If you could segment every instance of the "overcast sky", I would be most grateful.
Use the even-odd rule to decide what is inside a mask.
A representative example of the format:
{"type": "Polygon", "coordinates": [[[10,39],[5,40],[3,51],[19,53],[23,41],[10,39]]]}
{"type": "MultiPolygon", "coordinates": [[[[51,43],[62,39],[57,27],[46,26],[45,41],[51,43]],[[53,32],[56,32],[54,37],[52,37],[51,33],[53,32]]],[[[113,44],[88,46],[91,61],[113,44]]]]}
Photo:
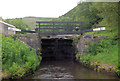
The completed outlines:
{"type": "Polygon", "coordinates": [[[81,0],[1,0],[0,3],[0,16],[3,18],[18,18],[28,16],[44,17],[58,17],[64,14],[76,6],[77,6],[77,3],[81,0]]]}

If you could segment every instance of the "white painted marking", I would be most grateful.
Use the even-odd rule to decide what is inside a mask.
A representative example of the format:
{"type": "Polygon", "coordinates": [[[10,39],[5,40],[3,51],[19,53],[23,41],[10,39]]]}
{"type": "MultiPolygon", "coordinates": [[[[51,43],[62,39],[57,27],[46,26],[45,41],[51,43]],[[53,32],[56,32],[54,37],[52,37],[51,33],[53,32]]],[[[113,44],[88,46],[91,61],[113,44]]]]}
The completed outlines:
{"type": "Polygon", "coordinates": [[[8,27],[8,30],[13,31],[21,31],[21,29],[14,28],[8,27]]]}
{"type": "Polygon", "coordinates": [[[94,31],[98,31],[105,30],[105,27],[101,27],[103,28],[98,28],[92,30],[94,31]]]}
{"type": "Polygon", "coordinates": [[[101,30],[106,30],[105,27],[102,27],[101,30]]]}
{"type": "Polygon", "coordinates": [[[70,34],[72,35],[56,35],[59,36],[80,36],[78,35],[74,35],[70,34]]]}

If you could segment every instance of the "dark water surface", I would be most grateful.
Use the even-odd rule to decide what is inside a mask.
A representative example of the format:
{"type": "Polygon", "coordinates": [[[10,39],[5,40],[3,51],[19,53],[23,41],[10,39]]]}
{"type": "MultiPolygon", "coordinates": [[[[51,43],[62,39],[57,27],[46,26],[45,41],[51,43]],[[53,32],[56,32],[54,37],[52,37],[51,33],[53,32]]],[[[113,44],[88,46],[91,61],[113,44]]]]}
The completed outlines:
{"type": "Polygon", "coordinates": [[[118,79],[118,77],[114,74],[106,73],[96,72],[92,70],[87,68],[76,62],[72,61],[65,60],[63,61],[43,61],[40,66],[40,68],[35,72],[36,73],[32,75],[25,78],[26,79],[118,79]]]}

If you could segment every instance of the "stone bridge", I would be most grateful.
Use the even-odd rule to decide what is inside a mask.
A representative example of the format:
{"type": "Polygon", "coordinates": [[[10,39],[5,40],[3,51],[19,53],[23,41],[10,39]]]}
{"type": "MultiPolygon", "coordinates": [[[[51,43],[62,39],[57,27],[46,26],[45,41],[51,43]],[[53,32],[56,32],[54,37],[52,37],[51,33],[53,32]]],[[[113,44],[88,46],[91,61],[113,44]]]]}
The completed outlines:
{"type": "MultiPolygon", "coordinates": [[[[52,57],[52,59],[58,57],[60,57],[56,59],[63,58],[70,58],[74,59],[75,55],[76,52],[80,52],[80,54],[86,54],[88,47],[91,42],[96,41],[96,38],[95,40],[94,35],[84,35],[85,32],[96,31],[101,30],[105,30],[105,28],[90,29],[87,27],[83,27],[83,22],[68,22],[52,21],[37,21],[36,29],[34,30],[25,30],[12,28],[12,30],[27,32],[32,33],[30,34],[18,34],[14,35],[15,39],[21,41],[26,44],[30,47],[30,51],[31,49],[35,49],[38,55],[42,53],[42,57],[52,57]],[[77,36],[78,36],[77,42],[75,42],[74,43],[73,38],[77,36]],[[90,30],[86,30],[86,28],[88,29],[90,30]]],[[[99,40],[99,37],[97,37],[97,40],[99,40]]]]}
{"type": "Polygon", "coordinates": [[[75,53],[78,52],[80,52],[80,54],[86,54],[88,50],[89,44],[92,42],[98,42],[99,40],[104,38],[105,37],[97,36],[96,36],[92,34],[76,35],[78,34],[74,35],[62,35],[54,36],[56,35],[46,36],[40,36],[40,35],[36,33],[37,34],[21,34],[15,35],[16,39],[23,42],[29,46],[31,46],[29,47],[37,50],[35,51],[40,51],[42,52],[42,56],[45,57],[50,57],[55,58],[59,56],[60,58],[64,56],[64,58],[71,57],[75,57],[75,53]],[[74,42],[72,38],[75,37],[78,36],[77,42],[74,42]],[[40,49],[42,50],[39,50],[40,49]]]}
{"type": "Polygon", "coordinates": [[[56,35],[44,36],[40,36],[42,35],[35,33],[37,34],[20,34],[16,35],[18,34],[15,35],[15,39],[20,41],[26,44],[32,49],[32,48],[36,50],[37,54],[41,53],[40,52],[42,53],[42,57],[44,58],[48,58],[49,57],[53,59],[59,59],[63,58],[61,59],[66,58],[64,59],[69,58],[70,58],[74,59],[75,55],[75,49],[72,44],[73,44],[73,40],[71,38],[76,36],[80,36],[78,35],[56,35]]]}
{"type": "MultiPolygon", "coordinates": [[[[55,35],[43,36],[42,34],[42,36],[37,33],[33,33],[35,34],[18,34],[14,35],[17,40],[21,41],[26,44],[32,48],[38,50],[36,49],[40,48],[41,44],[41,40],[44,39],[48,40],[47,39],[49,40],[50,39],[70,39],[77,36],[80,36],[76,34],[71,35],[73,34],[69,35],[55,35]]],[[[49,44],[49,41],[48,42],[49,44]]]]}

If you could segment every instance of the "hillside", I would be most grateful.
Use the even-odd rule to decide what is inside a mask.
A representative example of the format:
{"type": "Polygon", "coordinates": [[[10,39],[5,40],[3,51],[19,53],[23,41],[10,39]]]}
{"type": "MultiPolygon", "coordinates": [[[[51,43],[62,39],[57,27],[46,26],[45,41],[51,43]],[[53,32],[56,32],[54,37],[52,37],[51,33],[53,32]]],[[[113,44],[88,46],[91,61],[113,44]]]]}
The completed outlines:
{"type": "Polygon", "coordinates": [[[29,26],[30,29],[34,29],[36,26],[36,21],[50,21],[54,18],[42,17],[25,17],[21,19],[23,20],[22,21],[29,26]]]}
{"type": "Polygon", "coordinates": [[[118,19],[120,19],[120,14],[117,12],[119,12],[118,9],[119,3],[113,3],[115,2],[109,3],[105,3],[107,2],[102,3],[92,2],[84,2],[80,3],[75,7],[71,10],[65,14],[61,16],[58,18],[54,19],[56,22],[56,20],[59,21],[82,21],[84,22],[84,26],[86,27],[90,27],[98,25],[102,26],[106,26],[107,29],[117,29],[118,25],[118,19]]]}
{"type": "Polygon", "coordinates": [[[34,29],[36,26],[36,21],[50,21],[55,18],[41,17],[35,17],[29,16],[27,17],[22,18],[8,19],[3,19],[4,22],[11,24],[17,27],[17,28],[30,30],[34,29]]]}
{"type": "Polygon", "coordinates": [[[119,12],[118,9],[119,3],[108,3],[104,2],[106,3],[89,2],[83,2],[81,3],[80,3],[75,7],[68,12],[58,18],[54,18],[42,17],[36,17],[30,16],[22,18],[11,19],[6,19],[5,22],[15,25],[17,28],[30,29],[30,30],[35,28],[36,27],[36,23],[34,22],[39,21],[83,21],[84,23],[84,27],[83,25],[84,29],[86,27],[92,28],[90,27],[98,25],[101,26],[106,26],[107,30],[113,30],[118,28],[118,19],[120,19],[120,13],[117,12],[119,12]],[[14,21],[16,22],[16,20],[19,19],[19,21],[23,22],[25,26],[23,27],[17,27],[16,23],[15,24],[14,21]]]}
{"type": "MultiPolygon", "coordinates": [[[[70,11],[64,15],[56,19],[56,20],[69,21],[84,21],[85,26],[90,27],[98,25],[101,26],[106,26],[106,30],[104,31],[98,31],[88,32],[84,34],[90,34],[88,35],[94,34],[94,37],[92,38],[97,38],[101,36],[105,37],[105,38],[96,43],[97,42],[91,42],[88,48],[88,52],[85,54],[81,54],[79,51],[76,55],[76,59],[78,60],[85,65],[88,66],[90,65],[92,67],[94,65],[98,65],[99,67],[98,69],[94,68],[94,70],[99,72],[101,71],[100,68],[107,68],[111,66],[113,67],[112,70],[114,70],[120,77],[120,65],[118,57],[119,56],[118,49],[119,49],[118,45],[120,41],[120,32],[118,37],[118,28],[120,28],[118,24],[120,18],[120,14],[118,10],[118,5],[119,7],[120,3],[99,3],[96,2],[92,3],[83,3],[85,2],[78,4],[77,6],[70,11]]],[[[74,38],[73,38],[76,42],[80,38],[76,37],[74,38]]],[[[87,45],[87,43],[84,44],[87,45]]]]}

